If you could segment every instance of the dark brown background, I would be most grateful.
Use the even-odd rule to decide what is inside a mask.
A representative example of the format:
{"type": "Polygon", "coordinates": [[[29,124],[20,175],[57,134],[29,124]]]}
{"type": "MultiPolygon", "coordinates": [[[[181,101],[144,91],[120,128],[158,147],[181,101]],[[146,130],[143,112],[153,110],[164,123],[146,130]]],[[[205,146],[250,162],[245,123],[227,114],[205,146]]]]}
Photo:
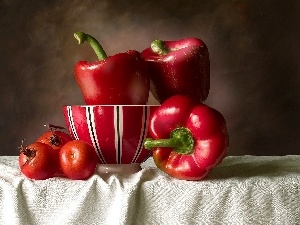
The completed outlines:
{"type": "MultiPolygon", "coordinates": [[[[194,0],[176,1],[108,1],[64,1],[2,0],[0,4],[0,73],[1,77],[0,86],[1,98],[0,121],[0,155],[17,155],[21,139],[25,138],[27,143],[34,141],[45,129],[42,124],[49,123],[64,125],[61,108],[65,104],[83,104],[82,98],[73,76],[73,67],[78,60],[96,60],[96,56],[88,45],[79,46],[73,36],[74,31],[83,31],[89,33],[98,39],[109,55],[132,49],[140,51],[149,46],[153,39],[174,40],[187,37],[199,37],[206,43],[210,51],[211,65],[211,88],[209,97],[205,103],[219,110],[226,117],[230,138],[230,146],[229,155],[253,154],[258,155],[300,154],[300,109],[299,105],[300,93],[299,89],[300,79],[300,1],[261,1],[251,0],[223,1],[219,0],[205,1],[194,0]]],[[[153,97],[149,103],[154,103],[153,97]]]]}

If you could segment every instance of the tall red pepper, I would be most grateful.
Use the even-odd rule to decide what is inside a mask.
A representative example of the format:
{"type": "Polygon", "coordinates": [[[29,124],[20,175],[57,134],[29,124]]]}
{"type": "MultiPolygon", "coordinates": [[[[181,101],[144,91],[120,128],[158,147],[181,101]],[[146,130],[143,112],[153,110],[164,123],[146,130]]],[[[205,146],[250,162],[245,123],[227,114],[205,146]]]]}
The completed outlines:
{"type": "Polygon", "coordinates": [[[74,34],[80,45],[86,41],[92,46],[92,47],[97,55],[99,60],[95,62],[79,61],[75,66],[74,72],[76,80],[81,90],[85,103],[89,105],[143,105],[147,103],[149,94],[150,82],[149,74],[146,65],[145,61],[139,52],[132,50],[122,53],[121,53],[108,57],[102,47],[96,39],[89,35],[82,32],[78,32],[74,34]]]}
{"type": "Polygon", "coordinates": [[[225,120],[220,112],[202,103],[196,103],[186,96],[176,95],[166,100],[153,114],[150,119],[149,131],[153,139],[146,139],[144,143],[145,148],[150,150],[153,149],[153,157],[157,167],[171,176],[179,179],[190,180],[202,180],[209,172],[213,168],[222,161],[226,154],[229,143],[229,139],[225,120]]]}
{"type": "Polygon", "coordinates": [[[150,47],[141,52],[147,63],[150,71],[151,85],[150,89],[154,97],[161,103],[171,96],[179,94],[186,95],[198,102],[203,102],[208,97],[210,86],[210,65],[208,48],[203,41],[197,38],[189,38],[176,41],[165,41],[157,40],[153,41],[150,47]]]}

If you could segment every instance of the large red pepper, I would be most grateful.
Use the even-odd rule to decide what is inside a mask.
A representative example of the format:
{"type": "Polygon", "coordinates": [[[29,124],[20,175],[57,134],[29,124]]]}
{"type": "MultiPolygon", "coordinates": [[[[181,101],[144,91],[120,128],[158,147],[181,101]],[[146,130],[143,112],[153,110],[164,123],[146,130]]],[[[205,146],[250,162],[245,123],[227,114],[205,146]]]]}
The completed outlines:
{"type": "Polygon", "coordinates": [[[156,40],[152,42],[151,47],[142,51],[143,56],[147,62],[150,71],[151,85],[150,90],[154,97],[161,103],[171,96],[179,94],[186,95],[199,102],[203,102],[208,97],[210,86],[210,65],[208,48],[203,41],[197,38],[188,38],[175,41],[166,41],[156,40]]]}
{"type": "Polygon", "coordinates": [[[147,70],[145,61],[139,52],[132,50],[122,53],[121,53],[108,57],[102,47],[96,39],[89,35],[82,32],[76,32],[74,35],[81,45],[85,40],[91,45],[98,57],[99,61],[94,62],[80,61],[75,65],[74,71],[76,80],[82,92],[85,103],[89,105],[143,105],[147,103],[149,94],[150,84],[150,80],[148,70],[147,70]]]}
{"type": "Polygon", "coordinates": [[[210,170],[220,163],[226,154],[229,143],[229,139],[225,120],[220,112],[202,103],[196,103],[186,96],[180,95],[176,95],[166,100],[153,114],[150,119],[149,129],[152,139],[146,139],[144,143],[145,148],[150,150],[153,149],[153,155],[154,161],[158,168],[175,178],[187,180],[201,180],[208,174],[210,170]]]}

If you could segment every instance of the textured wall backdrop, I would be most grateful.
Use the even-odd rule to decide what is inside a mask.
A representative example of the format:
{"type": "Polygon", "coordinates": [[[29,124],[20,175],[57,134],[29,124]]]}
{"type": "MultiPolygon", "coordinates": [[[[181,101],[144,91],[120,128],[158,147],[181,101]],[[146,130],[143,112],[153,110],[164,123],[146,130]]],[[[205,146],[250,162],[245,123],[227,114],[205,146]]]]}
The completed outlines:
{"type": "MultiPolygon", "coordinates": [[[[83,31],[89,33],[98,39],[109,55],[132,49],[140,51],[149,46],[152,40],[157,38],[171,40],[188,37],[199,37],[206,43],[210,51],[211,65],[211,92],[205,103],[219,110],[226,118],[230,136],[230,155],[252,154],[259,155],[300,154],[300,93],[299,89],[300,79],[300,0],[292,1],[221,0],[202,1],[198,0],[170,1],[129,1],[107,0],[67,1],[1,0],[0,5],[0,91],[1,95],[0,118],[0,155],[17,155],[21,139],[25,138],[27,143],[34,141],[45,129],[42,124],[49,123],[64,125],[61,108],[65,104],[82,104],[83,100],[73,77],[73,67],[78,60],[97,60],[89,45],[78,45],[73,36],[74,31],[83,31]]],[[[156,102],[151,98],[150,103],[156,102]]]]}

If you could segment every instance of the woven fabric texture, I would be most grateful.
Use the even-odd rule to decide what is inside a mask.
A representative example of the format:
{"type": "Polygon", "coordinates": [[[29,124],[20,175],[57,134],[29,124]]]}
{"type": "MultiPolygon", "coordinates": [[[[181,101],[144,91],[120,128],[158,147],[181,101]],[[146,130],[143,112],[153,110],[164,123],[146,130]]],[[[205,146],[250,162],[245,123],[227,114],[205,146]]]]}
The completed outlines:
{"type": "Polygon", "coordinates": [[[61,177],[57,177],[42,181],[31,180],[22,175],[18,166],[18,158],[14,156],[0,156],[0,224],[6,225],[23,224],[42,224],[79,225],[106,224],[110,225],[124,224],[128,225],[135,224],[139,225],[146,224],[161,225],[166,224],[170,225],[214,224],[300,224],[300,156],[289,155],[287,156],[228,156],[204,180],[195,182],[191,181],[176,180],[156,168],[151,157],[142,166],[142,170],[134,174],[126,176],[113,175],[106,179],[102,179],[97,173],[85,181],[76,181],[61,177]]]}

